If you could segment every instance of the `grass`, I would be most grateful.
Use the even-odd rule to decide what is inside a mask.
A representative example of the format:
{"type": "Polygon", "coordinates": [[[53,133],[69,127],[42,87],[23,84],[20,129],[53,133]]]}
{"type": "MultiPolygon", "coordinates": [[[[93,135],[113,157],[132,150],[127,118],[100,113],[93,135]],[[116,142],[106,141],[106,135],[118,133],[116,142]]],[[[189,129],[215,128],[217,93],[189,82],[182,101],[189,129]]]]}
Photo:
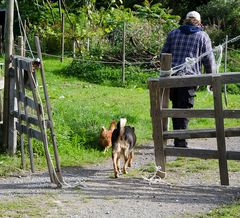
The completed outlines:
{"type": "MultiPolygon", "coordinates": [[[[83,82],[73,77],[66,77],[58,72],[64,70],[71,60],[67,59],[62,63],[57,60],[49,59],[45,59],[44,62],[47,85],[53,114],[54,126],[57,137],[61,166],[76,166],[99,162],[111,156],[110,151],[104,154],[98,144],[98,137],[101,126],[108,126],[113,118],[117,120],[121,117],[126,117],[129,124],[135,127],[139,145],[152,140],[152,132],[150,112],[149,94],[147,89],[139,88],[127,88],[105,86],[83,82]]],[[[185,171],[189,173],[200,172],[208,170],[218,170],[218,164],[216,160],[208,160],[179,158],[175,161],[167,164],[169,170],[181,172],[185,171]]],[[[40,213],[34,209],[30,211],[24,205],[31,205],[31,197],[28,202],[22,202],[19,197],[13,201],[0,202],[0,215],[6,216],[17,217],[19,212],[30,216],[39,215],[49,215],[40,213]],[[14,205],[19,205],[21,212],[14,208],[14,205]]],[[[4,154],[0,155],[0,176],[8,175],[12,172],[23,173],[20,169],[20,156],[19,153],[15,156],[11,157],[4,154]]],[[[202,217],[220,217],[229,214],[229,218],[240,213],[238,207],[240,202],[237,202],[212,211],[212,212],[202,217]]],[[[213,108],[213,96],[209,93],[205,91],[199,91],[195,100],[195,108],[213,108]]],[[[45,157],[43,155],[43,146],[39,143],[34,143],[35,156],[34,156],[36,168],[38,170],[46,169],[45,157]]],[[[193,129],[198,128],[210,128],[214,127],[214,119],[191,119],[189,128],[193,129]]],[[[239,96],[228,94],[228,109],[240,108],[239,96]]],[[[128,176],[136,176],[140,174],[139,172],[153,173],[155,169],[154,164],[150,163],[148,166],[144,166],[137,171],[131,171],[128,176]]],[[[240,119],[227,119],[225,122],[225,127],[240,126],[240,119]]],[[[239,168],[235,161],[229,161],[229,169],[233,172],[239,172],[239,168]]],[[[26,164],[29,170],[29,159],[26,164]]]]}
{"type": "Polygon", "coordinates": [[[15,196],[14,199],[1,199],[0,202],[0,217],[10,217],[14,218],[21,217],[44,217],[55,216],[52,214],[56,213],[55,215],[61,216],[61,215],[65,214],[64,210],[61,205],[59,205],[56,199],[55,200],[56,196],[47,193],[45,194],[41,194],[33,196],[23,197],[19,196],[15,196]],[[40,209],[42,208],[46,208],[44,210],[40,209]]]}
{"type": "Polygon", "coordinates": [[[240,216],[240,201],[238,200],[232,203],[227,205],[223,205],[220,207],[216,208],[212,210],[208,213],[203,215],[196,216],[196,218],[236,218],[240,216]]]}
{"type": "MultiPolygon", "coordinates": [[[[92,163],[100,162],[110,156],[110,152],[104,154],[98,144],[98,135],[102,126],[108,127],[112,119],[119,120],[120,117],[126,117],[129,125],[133,125],[136,130],[138,144],[142,144],[152,140],[152,127],[150,113],[150,109],[149,94],[147,89],[139,88],[128,88],[105,86],[83,82],[73,77],[67,77],[58,72],[65,70],[67,66],[71,63],[71,59],[67,59],[62,63],[58,60],[48,59],[44,59],[45,72],[48,90],[53,116],[54,126],[57,137],[59,153],[62,166],[67,166],[82,165],[92,163]]],[[[195,100],[195,108],[213,108],[213,96],[209,93],[205,91],[199,91],[195,100]]],[[[35,159],[37,162],[36,167],[38,171],[45,167],[45,162],[43,146],[39,143],[34,143],[35,159]]],[[[214,127],[214,119],[191,119],[189,128],[193,129],[198,128],[210,128],[214,127]]],[[[239,108],[240,104],[238,95],[228,95],[228,108],[239,108]]],[[[8,170],[1,170],[6,167],[0,167],[0,175],[4,175],[9,171],[15,168],[18,169],[20,165],[20,158],[13,157],[16,159],[8,170]]],[[[240,119],[229,119],[225,121],[225,127],[240,126],[240,119]]],[[[4,158],[7,156],[0,156],[0,162],[7,163],[12,160],[12,157],[4,158]]],[[[39,91],[42,92],[42,87],[39,91]]]]}

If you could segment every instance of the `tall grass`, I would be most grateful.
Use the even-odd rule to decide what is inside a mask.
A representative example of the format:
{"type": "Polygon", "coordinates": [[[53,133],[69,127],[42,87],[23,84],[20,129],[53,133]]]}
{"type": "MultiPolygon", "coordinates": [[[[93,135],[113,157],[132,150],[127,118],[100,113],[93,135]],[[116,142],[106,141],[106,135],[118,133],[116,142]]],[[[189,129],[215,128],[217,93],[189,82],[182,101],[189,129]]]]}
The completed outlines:
{"type": "MultiPolygon", "coordinates": [[[[50,101],[53,115],[54,126],[57,138],[61,164],[62,166],[81,165],[88,163],[95,163],[101,161],[110,156],[110,152],[104,154],[98,144],[98,137],[102,126],[108,127],[112,119],[118,120],[122,117],[126,117],[129,125],[135,126],[138,146],[152,140],[152,127],[150,113],[149,93],[147,89],[134,87],[129,88],[106,86],[81,81],[77,78],[64,75],[59,72],[66,70],[68,65],[71,63],[71,59],[67,59],[62,63],[58,60],[48,59],[44,59],[45,72],[50,101]]],[[[213,108],[213,96],[209,93],[205,91],[199,91],[195,100],[195,108],[213,108]]],[[[210,128],[214,127],[214,120],[206,119],[191,119],[189,128],[210,128]]],[[[44,160],[43,153],[44,155],[42,143],[34,143],[35,159],[40,163],[36,165],[42,168],[44,160]]],[[[232,95],[228,94],[228,108],[240,108],[240,103],[238,95],[232,95]]],[[[227,127],[240,125],[239,119],[227,119],[225,125],[227,127]]],[[[0,164],[3,158],[0,157],[0,164]]],[[[39,91],[42,92],[42,87],[39,91]]]]}

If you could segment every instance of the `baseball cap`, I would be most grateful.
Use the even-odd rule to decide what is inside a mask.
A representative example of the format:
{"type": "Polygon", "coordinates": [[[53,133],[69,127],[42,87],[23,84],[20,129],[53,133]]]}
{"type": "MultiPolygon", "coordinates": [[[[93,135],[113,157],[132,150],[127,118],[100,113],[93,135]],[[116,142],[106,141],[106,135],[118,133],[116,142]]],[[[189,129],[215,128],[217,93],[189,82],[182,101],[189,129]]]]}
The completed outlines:
{"type": "Polygon", "coordinates": [[[196,11],[191,11],[187,13],[186,18],[186,19],[190,18],[194,18],[199,21],[201,21],[201,17],[199,13],[196,11]]]}

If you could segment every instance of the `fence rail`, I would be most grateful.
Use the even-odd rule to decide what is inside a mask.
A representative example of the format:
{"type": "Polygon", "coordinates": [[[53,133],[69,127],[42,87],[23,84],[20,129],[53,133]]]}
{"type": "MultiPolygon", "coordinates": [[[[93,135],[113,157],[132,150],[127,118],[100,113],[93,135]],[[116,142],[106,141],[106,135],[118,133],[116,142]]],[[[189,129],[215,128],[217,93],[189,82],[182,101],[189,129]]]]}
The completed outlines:
{"type": "Polygon", "coordinates": [[[211,74],[188,76],[161,77],[148,80],[150,98],[154,145],[155,151],[155,160],[158,167],[159,165],[164,172],[165,170],[165,164],[166,156],[175,156],[192,157],[218,159],[219,161],[220,179],[222,185],[229,185],[228,169],[227,164],[227,160],[240,160],[240,152],[234,151],[226,151],[225,137],[233,137],[240,136],[240,127],[224,128],[224,118],[240,118],[240,109],[230,110],[224,110],[222,104],[222,85],[232,83],[240,83],[240,73],[211,74]],[[168,92],[170,88],[183,87],[200,86],[202,85],[211,85],[213,89],[214,109],[168,109],[168,97],[165,96],[166,91],[168,92]],[[178,117],[215,118],[215,129],[176,130],[172,131],[167,131],[166,122],[167,117],[178,117]],[[182,139],[201,138],[211,138],[216,136],[217,142],[217,151],[211,150],[183,148],[176,148],[171,146],[167,146],[167,139],[171,139],[178,138],[182,139]]]}

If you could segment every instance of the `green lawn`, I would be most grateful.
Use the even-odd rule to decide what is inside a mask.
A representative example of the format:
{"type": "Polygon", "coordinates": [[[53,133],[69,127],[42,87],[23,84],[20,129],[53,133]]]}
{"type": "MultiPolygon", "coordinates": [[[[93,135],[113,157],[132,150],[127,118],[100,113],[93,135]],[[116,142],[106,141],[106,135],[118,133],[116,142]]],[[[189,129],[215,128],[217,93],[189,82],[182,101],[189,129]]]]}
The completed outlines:
{"type": "MultiPolygon", "coordinates": [[[[127,88],[104,86],[83,82],[75,78],[65,77],[59,73],[62,70],[72,61],[69,58],[62,63],[58,60],[48,59],[44,59],[44,65],[47,84],[54,121],[54,126],[57,137],[59,152],[62,166],[77,165],[98,162],[110,156],[110,152],[104,154],[98,144],[98,136],[102,126],[108,127],[112,119],[118,120],[122,117],[126,117],[129,125],[135,126],[137,137],[137,145],[142,144],[152,140],[152,127],[150,113],[149,93],[147,89],[139,88],[127,88]]],[[[205,91],[199,91],[195,100],[195,108],[213,108],[213,95],[205,91]]],[[[191,119],[189,128],[210,128],[214,127],[214,119],[191,119]]],[[[42,157],[44,152],[43,147],[40,143],[34,143],[35,158],[38,164],[39,169],[45,166],[45,159],[42,157]]],[[[228,95],[228,109],[233,108],[240,108],[239,95],[228,95]]],[[[229,119],[225,121],[225,127],[240,126],[240,119],[229,119]]],[[[1,170],[1,162],[7,163],[4,155],[5,161],[0,160],[0,175],[7,170],[1,170]]],[[[42,92],[42,88],[40,85],[40,92],[42,92]]]]}
{"type": "MultiPolygon", "coordinates": [[[[138,145],[145,143],[152,140],[152,127],[150,113],[149,93],[147,89],[137,88],[123,88],[97,85],[83,82],[75,78],[65,77],[58,72],[63,70],[72,60],[65,60],[63,64],[59,60],[47,59],[44,62],[46,79],[53,116],[55,130],[57,137],[61,166],[71,166],[76,165],[78,166],[86,164],[99,162],[111,156],[110,151],[104,154],[98,144],[98,136],[102,126],[108,127],[112,119],[119,120],[120,117],[126,117],[129,125],[133,125],[136,130],[138,145]]],[[[7,175],[11,172],[20,171],[20,154],[18,150],[16,157],[11,157],[4,154],[0,155],[0,175],[7,175]]],[[[213,98],[212,94],[205,91],[198,91],[195,100],[195,108],[213,108],[213,98]]],[[[40,170],[47,167],[46,166],[42,143],[34,141],[34,154],[36,169],[40,170]]],[[[217,209],[203,217],[224,217],[220,214],[228,214],[229,209],[233,215],[228,217],[234,217],[235,214],[240,214],[238,202],[220,209],[217,209]]],[[[214,128],[214,119],[191,119],[189,128],[214,128]]],[[[228,109],[235,109],[240,108],[239,96],[228,94],[228,109]]],[[[200,160],[194,160],[192,163],[193,167],[191,169],[203,170],[210,169],[208,165],[200,160]]],[[[226,127],[240,126],[240,119],[229,119],[224,121],[226,127]]],[[[170,169],[173,169],[181,167],[185,168],[184,163],[180,158],[177,162],[172,162],[173,167],[169,165],[170,169]]],[[[235,169],[235,162],[230,162],[231,168],[235,169]]],[[[27,160],[27,166],[29,169],[29,160],[27,160]]],[[[42,88],[40,85],[40,91],[42,94],[42,88]]],[[[217,168],[217,166],[211,165],[211,167],[217,168]]]]}

